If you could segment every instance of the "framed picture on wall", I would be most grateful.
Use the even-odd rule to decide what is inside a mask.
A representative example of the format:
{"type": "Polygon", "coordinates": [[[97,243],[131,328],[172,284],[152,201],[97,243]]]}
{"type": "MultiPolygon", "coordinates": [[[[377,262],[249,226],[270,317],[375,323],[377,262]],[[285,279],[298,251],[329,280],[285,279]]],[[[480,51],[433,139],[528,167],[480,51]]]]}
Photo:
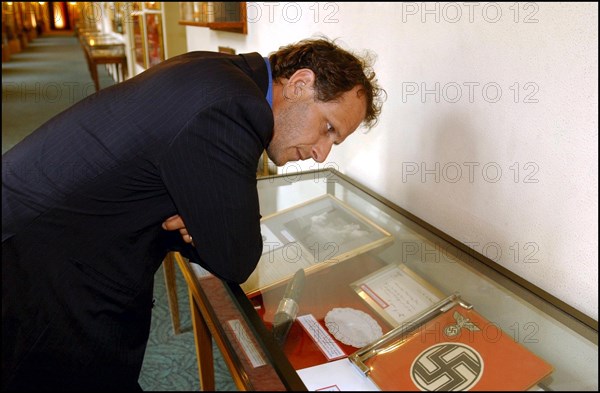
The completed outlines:
{"type": "Polygon", "coordinates": [[[143,29],[143,20],[142,15],[132,15],[132,22],[134,41],[134,46],[135,62],[143,68],[147,68],[146,52],[145,37],[143,29]]]}
{"type": "Polygon", "coordinates": [[[161,3],[159,2],[144,2],[144,8],[147,10],[161,10],[161,3]]]}
{"type": "Polygon", "coordinates": [[[149,13],[145,15],[147,40],[148,58],[148,68],[159,63],[164,60],[164,49],[163,38],[162,19],[160,13],[149,13]]]}

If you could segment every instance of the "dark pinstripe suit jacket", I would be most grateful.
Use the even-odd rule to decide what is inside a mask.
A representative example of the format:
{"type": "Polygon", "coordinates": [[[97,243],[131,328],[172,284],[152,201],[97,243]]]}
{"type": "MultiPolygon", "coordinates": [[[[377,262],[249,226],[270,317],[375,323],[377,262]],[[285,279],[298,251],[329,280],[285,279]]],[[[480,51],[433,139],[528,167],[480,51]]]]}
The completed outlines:
{"type": "Polygon", "coordinates": [[[154,274],[168,250],[179,250],[225,280],[243,282],[254,268],[262,250],[255,174],[260,155],[272,136],[273,114],[265,97],[269,83],[264,59],[257,53],[236,56],[205,52],[190,52],[166,61],[125,82],[100,91],[51,119],[2,157],[3,383],[19,384],[112,387],[135,387],[149,332],[154,274]],[[181,215],[198,248],[184,244],[178,233],[161,230],[161,221],[176,213],[181,215]]]}

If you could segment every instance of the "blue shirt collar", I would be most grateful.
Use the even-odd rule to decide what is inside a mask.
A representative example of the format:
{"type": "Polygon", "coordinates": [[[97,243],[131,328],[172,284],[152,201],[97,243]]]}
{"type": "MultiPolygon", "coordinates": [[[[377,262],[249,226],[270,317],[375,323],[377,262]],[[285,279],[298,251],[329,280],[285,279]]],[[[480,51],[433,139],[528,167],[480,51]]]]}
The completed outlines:
{"type": "Polygon", "coordinates": [[[268,73],[269,83],[266,98],[269,103],[270,106],[273,107],[273,88],[272,73],[269,59],[265,57],[265,62],[267,67],[268,73]]]}

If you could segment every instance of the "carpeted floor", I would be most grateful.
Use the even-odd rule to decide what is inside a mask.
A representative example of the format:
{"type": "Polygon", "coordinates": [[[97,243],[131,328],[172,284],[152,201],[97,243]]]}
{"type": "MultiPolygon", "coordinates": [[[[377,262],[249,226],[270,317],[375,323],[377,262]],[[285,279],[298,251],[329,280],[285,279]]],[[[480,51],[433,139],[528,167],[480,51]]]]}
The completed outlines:
{"type": "MultiPolygon", "coordinates": [[[[177,266],[177,290],[180,313],[181,333],[174,336],[170,315],[170,311],[166,294],[166,287],[161,266],[155,276],[154,293],[155,299],[150,337],[139,382],[143,390],[150,391],[168,391],[199,390],[199,380],[187,289],[185,281],[177,266]]],[[[213,341],[213,347],[215,374],[215,388],[219,391],[238,391],[217,347],[213,341]]]]}
{"type": "MultiPolygon", "coordinates": [[[[93,83],[85,59],[83,50],[74,35],[55,35],[35,38],[22,52],[10,55],[10,61],[2,63],[2,153],[4,153],[36,128],[52,117],[95,91],[93,83]]],[[[114,83],[104,68],[98,66],[100,86],[105,87],[114,83]]]]}
{"type": "MultiPolygon", "coordinates": [[[[9,61],[2,64],[2,153],[4,153],[43,123],[81,99],[93,93],[94,88],[82,49],[73,33],[64,35],[54,34],[36,38],[20,53],[12,54],[9,61]]],[[[186,284],[181,273],[177,269],[177,283],[182,334],[174,335],[170,315],[162,267],[155,275],[155,299],[150,337],[139,382],[143,390],[151,391],[191,391],[200,389],[186,284]]],[[[213,345],[216,390],[235,391],[236,387],[218,349],[213,345]]],[[[103,67],[98,66],[100,88],[112,85],[113,80],[103,67]]]]}

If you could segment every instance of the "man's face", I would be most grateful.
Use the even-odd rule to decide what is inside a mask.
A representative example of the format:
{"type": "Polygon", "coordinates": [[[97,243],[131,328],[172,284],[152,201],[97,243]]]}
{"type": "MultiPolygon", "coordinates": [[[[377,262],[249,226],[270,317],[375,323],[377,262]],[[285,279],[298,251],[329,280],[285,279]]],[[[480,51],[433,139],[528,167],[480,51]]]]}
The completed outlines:
{"type": "Polygon", "coordinates": [[[305,160],[311,158],[320,163],[324,162],[334,144],[340,144],[357,129],[366,116],[366,101],[364,95],[358,94],[359,86],[343,94],[340,99],[333,102],[319,102],[314,99],[315,92],[310,81],[306,82],[300,81],[293,85],[289,84],[281,88],[281,97],[275,98],[274,109],[274,130],[273,137],[267,149],[268,156],[277,166],[281,166],[290,161],[305,160]]]}

